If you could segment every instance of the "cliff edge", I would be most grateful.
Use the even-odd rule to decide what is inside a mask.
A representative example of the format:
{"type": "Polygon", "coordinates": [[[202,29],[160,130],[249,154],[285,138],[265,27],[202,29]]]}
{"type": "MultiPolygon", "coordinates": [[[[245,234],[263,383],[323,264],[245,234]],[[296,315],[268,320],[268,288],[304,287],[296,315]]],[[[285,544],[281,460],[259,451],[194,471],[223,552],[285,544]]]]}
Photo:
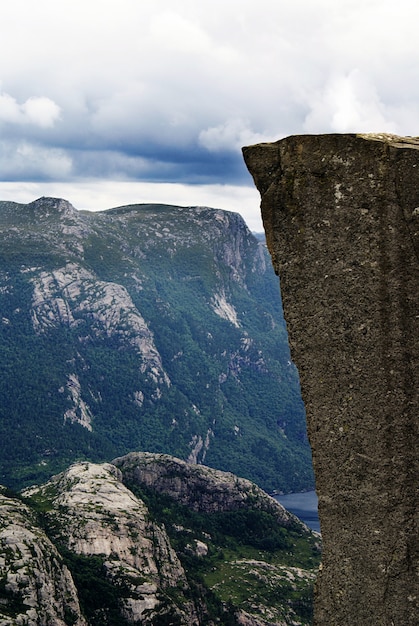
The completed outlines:
{"type": "Polygon", "coordinates": [[[293,136],[271,144],[261,144],[243,148],[244,159],[262,197],[261,208],[269,247],[275,270],[280,276],[285,317],[287,322],[293,359],[298,366],[307,414],[309,436],[312,448],[324,548],[322,570],[318,578],[315,605],[315,625],[359,625],[402,626],[418,624],[418,483],[419,273],[419,139],[382,134],[293,136]]]}

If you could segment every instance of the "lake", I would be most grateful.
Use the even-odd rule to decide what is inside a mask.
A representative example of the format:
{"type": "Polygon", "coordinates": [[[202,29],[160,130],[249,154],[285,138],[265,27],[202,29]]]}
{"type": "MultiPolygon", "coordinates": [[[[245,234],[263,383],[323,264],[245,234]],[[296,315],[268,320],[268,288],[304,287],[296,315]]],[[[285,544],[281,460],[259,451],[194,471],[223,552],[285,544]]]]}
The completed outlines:
{"type": "Polygon", "coordinates": [[[318,515],[318,499],[315,491],[310,492],[289,494],[285,495],[274,495],[275,499],[281,503],[284,507],[298,517],[310,528],[320,533],[320,525],[318,515]]]}

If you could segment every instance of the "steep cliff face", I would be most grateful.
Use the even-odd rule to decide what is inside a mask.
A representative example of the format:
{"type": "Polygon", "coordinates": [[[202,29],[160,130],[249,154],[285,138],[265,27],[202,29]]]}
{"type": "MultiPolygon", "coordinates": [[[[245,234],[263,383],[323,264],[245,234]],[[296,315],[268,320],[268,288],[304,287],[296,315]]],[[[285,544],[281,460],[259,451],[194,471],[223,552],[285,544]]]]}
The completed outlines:
{"type": "Polygon", "coordinates": [[[308,488],[313,484],[311,457],[305,430],[305,418],[295,366],[291,363],[277,282],[265,246],[251,234],[240,215],[216,209],[162,205],[135,205],[94,213],[78,211],[66,200],[43,197],[27,205],[0,201],[0,481],[15,489],[45,480],[78,458],[101,462],[133,450],[164,452],[243,475],[269,490],[293,491],[308,488]]]}
{"type": "Polygon", "coordinates": [[[33,511],[21,502],[0,492],[0,623],[4,626],[23,624],[30,626],[46,626],[50,624],[61,626],[71,623],[75,626],[86,626],[87,623],[81,613],[75,586],[69,570],[63,563],[61,556],[52,542],[38,525],[33,511]]]}
{"type": "Polygon", "coordinates": [[[264,144],[243,148],[244,158],[262,197],[261,207],[269,247],[276,272],[280,275],[284,308],[293,357],[299,369],[315,471],[324,548],[323,567],[318,581],[315,624],[341,626],[358,624],[412,626],[417,623],[419,590],[417,575],[418,555],[418,468],[419,282],[419,139],[385,135],[294,136],[272,144],[264,144]]]}
{"type": "Polygon", "coordinates": [[[125,589],[119,602],[119,612],[128,623],[151,623],[163,615],[179,624],[189,624],[197,621],[192,603],[184,595],[188,587],[184,571],[163,528],[150,521],[146,505],[122,484],[120,472],[111,464],[100,465],[85,463],[73,466],[44,486],[25,492],[26,496],[49,504],[48,525],[53,540],[73,554],[84,557],[100,557],[105,577],[117,589],[125,589]],[[173,602],[168,606],[162,599],[171,592],[180,599],[178,603],[173,602]]]}

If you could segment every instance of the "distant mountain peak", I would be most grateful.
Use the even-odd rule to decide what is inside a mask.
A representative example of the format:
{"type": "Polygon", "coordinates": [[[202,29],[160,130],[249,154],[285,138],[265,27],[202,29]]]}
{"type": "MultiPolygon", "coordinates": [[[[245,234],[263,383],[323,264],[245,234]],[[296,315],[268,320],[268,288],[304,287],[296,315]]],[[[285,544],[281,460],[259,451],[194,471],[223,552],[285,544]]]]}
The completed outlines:
{"type": "Polygon", "coordinates": [[[68,201],[64,199],[52,197],[41,197],[26,205],[27,207],[36,213],[40,213],[47,216],[51,213],[57,213],[63,216],[70,215],[77,215],[77,211],[73,205],[68,201]]]}

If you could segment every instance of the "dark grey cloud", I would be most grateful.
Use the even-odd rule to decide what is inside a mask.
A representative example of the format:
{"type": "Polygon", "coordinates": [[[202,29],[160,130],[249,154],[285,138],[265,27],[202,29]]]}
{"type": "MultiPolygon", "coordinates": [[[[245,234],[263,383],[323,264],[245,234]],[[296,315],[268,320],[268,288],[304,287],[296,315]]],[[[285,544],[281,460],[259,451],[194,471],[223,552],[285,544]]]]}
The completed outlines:
{"type": "Polygon", "coordinates": [[[249,184],[248,174],[239,151],[210,154],[205,150],[192,146],[188,149],[178,150],[174,147],[152,146],[148,144],[143,152],[139,146],[134,150],[127,146],[123,151],[109,149],[98,151],[68,151],[74,163],[72,174],[77,178],[85,176],[90,177],[101,177],[154,182],[160,181],[173,183],[194,184],[213,184],[218,183],[239,184],[249,184]]]}

